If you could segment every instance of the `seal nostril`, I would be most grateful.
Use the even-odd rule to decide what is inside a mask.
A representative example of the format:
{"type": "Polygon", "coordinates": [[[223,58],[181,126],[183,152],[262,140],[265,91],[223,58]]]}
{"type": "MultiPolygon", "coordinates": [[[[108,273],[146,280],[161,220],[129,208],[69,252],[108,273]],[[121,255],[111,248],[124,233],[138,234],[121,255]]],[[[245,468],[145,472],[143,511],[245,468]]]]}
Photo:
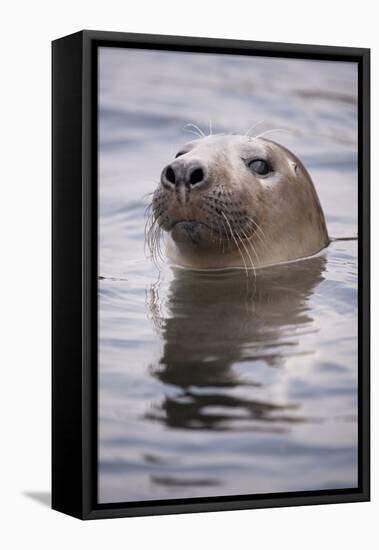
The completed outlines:
{"type": "Polygon", "coordinates": [[[167,167],[165,175],[167,180],[171,183],[174,184],[176,183],[176,178],[174,170],[169,166],[170,167],[167,167]]]}
{"type": "Polygon", "coordinates": [[[191,173],[190,178],[190,184],[193,185],[194,185],[200,182],[204,179],[204,173],[202,169],[201,168],[197,168],[191,173]]]}

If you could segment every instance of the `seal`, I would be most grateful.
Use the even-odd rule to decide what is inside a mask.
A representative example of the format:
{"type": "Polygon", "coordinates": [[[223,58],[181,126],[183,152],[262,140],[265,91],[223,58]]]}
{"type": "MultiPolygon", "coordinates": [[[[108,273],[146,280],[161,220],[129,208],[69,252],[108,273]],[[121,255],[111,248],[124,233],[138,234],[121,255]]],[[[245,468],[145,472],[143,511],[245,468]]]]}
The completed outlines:
{"type": "Polygon", "coordinates": [[[298,158],[286,148],[271,140],[237,135],[212,135],[191,141],[182,147],[173,161],[162,170],[159,187],[153,193],[148,242],[153,252],[158,249],[161,229],[169,235],[166,241],[166,255],[173,264],[200,269],[211,269],[237,267],[248,269],[286,262],[314,255],[330,244],[323,211],[317,193],[309,174],[298,158]]]}

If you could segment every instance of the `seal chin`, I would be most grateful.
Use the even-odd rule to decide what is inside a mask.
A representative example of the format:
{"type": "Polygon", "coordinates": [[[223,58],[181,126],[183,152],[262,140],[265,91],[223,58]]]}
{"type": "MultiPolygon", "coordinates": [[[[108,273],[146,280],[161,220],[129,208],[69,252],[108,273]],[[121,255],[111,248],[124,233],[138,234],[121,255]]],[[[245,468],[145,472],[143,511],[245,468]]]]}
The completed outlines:
{"type": "Polygon", "coordinates": [[[208,244],[209,238],[209,229],[207,225],[201,222],[194,220],[181,220],[176,222],[172,226],[171,231],[171,235],[174,241],[178,243],[184,243],[198,247],[204,246],[208,244]]]}

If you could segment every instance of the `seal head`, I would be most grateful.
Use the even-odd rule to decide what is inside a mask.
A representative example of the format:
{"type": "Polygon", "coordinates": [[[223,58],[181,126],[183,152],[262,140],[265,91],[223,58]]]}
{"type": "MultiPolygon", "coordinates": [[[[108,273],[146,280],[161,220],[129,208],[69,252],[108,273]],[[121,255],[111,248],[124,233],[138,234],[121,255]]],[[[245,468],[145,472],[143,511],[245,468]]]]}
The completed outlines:
{"type": "Polygon", "coordinates": [[[194,268],[259,267],[297,259],[313,255],[328,245],[329,241],[324,215],[315,189],[310,176],[298,158],[285,148],[271,140],[234,135],[214,135],[191,141],[182,147],[174,160],[163,169],[159,185],[152,198],[152,231],[162,229],[168,234],[166,249],[167,256],[176,264],[194,268]]]}

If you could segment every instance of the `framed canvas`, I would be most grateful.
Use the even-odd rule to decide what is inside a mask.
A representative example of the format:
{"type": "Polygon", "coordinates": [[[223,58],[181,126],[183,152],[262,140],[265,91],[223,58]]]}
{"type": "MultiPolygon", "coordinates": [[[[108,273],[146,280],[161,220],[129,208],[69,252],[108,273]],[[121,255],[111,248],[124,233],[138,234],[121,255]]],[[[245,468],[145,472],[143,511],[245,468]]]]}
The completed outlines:
{"type": "Polygon", "coordinates": [[[364,501],[369,500],[369,396],[369,115],[369,53],[368,49],[84,31],[53,41],[53,273],[52,508],[82,519],[364,501]]]}

